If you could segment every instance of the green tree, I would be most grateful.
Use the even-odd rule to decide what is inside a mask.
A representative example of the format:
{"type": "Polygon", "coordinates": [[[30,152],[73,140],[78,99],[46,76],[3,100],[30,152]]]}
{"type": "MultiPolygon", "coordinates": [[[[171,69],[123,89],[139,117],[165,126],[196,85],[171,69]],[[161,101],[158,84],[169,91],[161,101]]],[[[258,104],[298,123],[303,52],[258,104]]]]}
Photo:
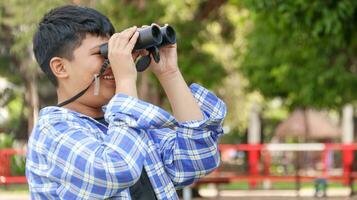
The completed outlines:
{"type": "Polygon", "coordinates": [[[344,104],[355,101],[357,97],[355,90],[357,84],[357,1],[351,0],[338,1],[330,0],[319,0],[315,1],[301,0],[292,1],[276,0],[248,0],[242,1],[232,0],[231,3],[249,10],[253,26],[247,37],[248,42],[247,51],[241,69],[243,73],[249,80],[251,90],[257,90],[266,97],[270,98],[279,97],[283,98],[288,106],[295,107],[340,108],[344,104]]]}
{"type": "MultiPolygon", "coordinates": [[[[56,0],[52,1],[20,0],[12,0],[10,1],[0,1],[0,25],[1,29],[0,36],[1,45],[0,50],[1,54],[0,59],[0,68],[1,76],[6,78],[20,88],[21,93],[17,93],[13,96],[13,100],[17,106],[23,108],[12,117],[18,119],[13,119],[10,121],[15,121],[8,128],[11,133],[15,131],[18,138],[27,138],[27,134],[31,131],[33,124],[37,117],[40,104],[38,94],[38,82],[41,81],[39,75],[40,71],[32,56],[32,36],[38,22],[45,12],[46,12],[52,7],[68,2],[56,0]],[[16,97],[21,96],[21,98],[16,97]]],[[[14,102],[10,102],[10,106],[14,104],[14,102]]]]}
{"type": "MultiPolygon", "coordinates": [[[[169,23],[177,30],[179,60],[180,66],[188,83],[197,82],[211,88],[220,84],[225,74],[222,64],[208,51],[202,50],[212,36],[207,26],[215,22],[224,22],[222,15],[216,12],[226,1],[222,0],[216,1],[212,0],[202,1],[173,1],[165,0],[155,1],[135,0],[131,1],[125,0],[116,1],[112,0],[97,1],[93,0],[63,0],[47,1],[25,0],[13,0],[5,2],[0,1],[0,40],[1,44],[0,69],[1,75],[17,85],[23,91],[14,96],[9,104],[10,110],[16,110],[18,121],[7,128],[11,131],[17,130],[25,139],[37,117],[38,110],[41,106],[55,103],[55,92],[53,87],[40,71],[32,56],[32,37],[35,29],[41,17],[53,7],[69,3],[73,3],[97,8],[110,18],[118,31],[133,25],[142,25],[154,22],[161,24],[169,23]],[[28,128],[25,127],[28,123],[28,128]]],[[[140,81],[141,93],[145,93],[145,88],[154,94],[145,99],[151,98],[161,105],[165,104],[165,98],[156,81],[147,73],[142,73],[140,81]]]]}

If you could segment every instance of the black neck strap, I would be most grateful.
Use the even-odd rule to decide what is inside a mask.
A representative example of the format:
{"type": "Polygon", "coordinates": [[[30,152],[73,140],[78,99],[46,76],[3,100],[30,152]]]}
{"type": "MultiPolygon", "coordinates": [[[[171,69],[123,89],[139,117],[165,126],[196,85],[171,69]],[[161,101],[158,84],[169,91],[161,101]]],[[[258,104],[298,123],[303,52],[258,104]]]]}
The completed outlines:
{"type": "MultiPolygon", "coordinates": [[[[79,92],[79,93],[63,102],[62,102],[56,105],[59,107],[61,107],[70,103],[74,101],[80,97],[88,90],[95,80],[95,77],[90,84],[83,90],[79,92]]],[[[105,70],[108,68],[109,64],[109,60],[107,59],[106,58],[102,66],[98,75],[96,76],[99,77],[105,72],[105,70]]]]}

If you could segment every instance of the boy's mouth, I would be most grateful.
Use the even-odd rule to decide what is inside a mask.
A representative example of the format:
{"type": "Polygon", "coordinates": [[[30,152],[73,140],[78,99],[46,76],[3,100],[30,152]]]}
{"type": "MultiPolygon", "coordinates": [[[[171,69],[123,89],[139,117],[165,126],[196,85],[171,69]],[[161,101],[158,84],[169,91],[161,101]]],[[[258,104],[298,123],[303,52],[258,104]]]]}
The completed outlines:
{"type": "Polygon", "coordinates": [[[114,76],[112,75],[104,75],[103,78],[105,80],[114,80],[114,76]]]}
{"type": "Polygon", "coordinates": [[[102,76],[103,79],[106,80],[114,80],[115,79],[111,69],[112,68],[108,67],[105,72],[102,76]]]}

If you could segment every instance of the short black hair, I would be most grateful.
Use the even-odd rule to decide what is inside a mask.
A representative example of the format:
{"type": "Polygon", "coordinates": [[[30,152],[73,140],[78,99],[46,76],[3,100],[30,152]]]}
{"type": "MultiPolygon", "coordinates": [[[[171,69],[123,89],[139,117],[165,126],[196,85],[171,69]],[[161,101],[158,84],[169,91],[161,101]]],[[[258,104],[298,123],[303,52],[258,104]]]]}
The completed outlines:
{"type": "Polygon", "coordinates": [[[48,77],[52,83],[56,86],[58,85],[57,80],[52,71],[49,64],[51,58],[56,56],[65,58],[70,60],[73,59],[73,52],[81,43],[88,33],[93,34],[98,36],[109,37],[115,33],[115,29],[107,17],[95,10],[91,8],[74,5],[67,5],[52,9],[43,17],[33,38],[33,49],[35,57],[42,70],[48,77]]]}

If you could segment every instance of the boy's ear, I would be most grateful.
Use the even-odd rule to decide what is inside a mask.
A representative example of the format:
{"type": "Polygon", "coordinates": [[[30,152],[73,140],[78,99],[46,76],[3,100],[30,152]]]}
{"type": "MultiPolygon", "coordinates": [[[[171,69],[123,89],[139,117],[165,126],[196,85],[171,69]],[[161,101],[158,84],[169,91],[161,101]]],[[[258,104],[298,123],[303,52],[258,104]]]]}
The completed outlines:
{"type": "Polygon", "coordinates": [[[67,78],[68,76],[68,72],[65,63],[64,59],[59,57],[53,57],[50,61],[50,67],[53,73],[56,77],[61,79],[62,78],[67,78]]]}

